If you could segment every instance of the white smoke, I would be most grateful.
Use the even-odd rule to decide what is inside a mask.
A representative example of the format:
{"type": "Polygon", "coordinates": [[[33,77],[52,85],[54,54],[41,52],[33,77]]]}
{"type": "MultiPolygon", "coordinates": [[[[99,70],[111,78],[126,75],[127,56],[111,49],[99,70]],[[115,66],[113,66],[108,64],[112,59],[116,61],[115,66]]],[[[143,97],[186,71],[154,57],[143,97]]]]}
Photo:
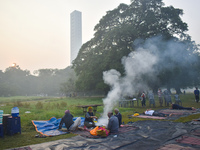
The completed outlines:
{"type": "Polygon", "coordinates": [[[117,70],[112,69],[108,71],[103,72],[103,76],[104,82],[110,86],[111,88],[106,98],[103,99],[104,107],[104,111],[102,116],[103,117],[98,120],[98,124],[97,125],[107,124],[108,120],[107,115],[107,113],[113,110],[113,108],[120,99],[124,96],[129,96],[133,95],[135,91],[142,87],[143,89],[147,87],[144,82],[143,84],[142,80],[140,84],[136,84],[135,81],[136,77],[138,79],[143,74],[151,73],[149,74],[151,74],[155,71],[151,69],[156,62],[158,58],[146,49],[139,48],[136,52],[134,52],[130,53],[128,57],[123,57],[122,62],[125,68],[125,72],[126,74],[123,78],[121,75],[117,70]]]}
{"type": "Polygon", "coordinates": [[[163,68],[169,69],[173,68],[176,63],[180,65],[185,66],[187,63],[196,61],[192,55],[188,53],[187,49],[187,45],[180,42],[172,41],[165,42],[162,38],[162,36],[156,36],[158,37],[151,38],[145,41],[141,40],[136,40],[134,43],[135,46],[137,46],[134,52],[132,52],[126,57],[122,57],[122,63],[124,67],[125,71],[125,76],[121,76],[121,75],[117,70],[113,69],[103,72],[103,76],[104,82],[110,86],[111,88],[106,98],[103,99],[104,107],[104,111],[102,117],[98,121],[98,125],[105,124],[108,122],[107,113],[113,110],[113,107],[117,104],[119,100],[126,96],[132,96],[140,90],[144,91],[149,89],[143,76],[150,77],[152,81],[156,81],[157,79],[156,77],[163,68]],[[165,61],[170,58],[170,61],[165,61]],[[187,61],[183,61],[183,59],[186,60],[187,61]]]}

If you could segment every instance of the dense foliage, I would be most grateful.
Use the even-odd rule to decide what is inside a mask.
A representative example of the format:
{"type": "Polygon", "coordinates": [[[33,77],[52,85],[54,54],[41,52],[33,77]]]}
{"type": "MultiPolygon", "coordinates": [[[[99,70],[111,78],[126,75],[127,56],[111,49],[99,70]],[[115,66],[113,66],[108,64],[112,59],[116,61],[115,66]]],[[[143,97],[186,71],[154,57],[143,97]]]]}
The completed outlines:
{"type": "MultiPolygon", "coordinates": [[[[84,90],[99,89],[108,91],[109,87],[105,85],[102,77],[104,71],[114,69],[118,71],[124,76],[124,67],[121,63],[121,59],[136,49],[134,46],[134,41],[138,39],[146,40],[156,36],[161,36],[163,41],[167,42],[171,41],[185,44],[183,54],[187,54],[181,57],[182,62],[188,62],[186,67],[179,63],[172,61],[173,59],[170,57],[165,58],[164,63],[172,63],[175,67],[161,70],[157,75],[157,81],[152,83],[151,79],[144,75],[144,79],[147,83],[149,87],[155,91],[158,87],[177,88],[175,89],[185,88],[188,86],[194,86],[199,84],[199,79],[194,79],[197,73],[191,74],[187,73],[190,71],[199,71],[197,68],[198,61],[190,63],[187,59],[189,55],[194,55],[194,52],[198,50],[198,48],[194,42],[192,42],[190,36],[186,32],[188,29],[186,23],[182,21],[180,16],[183,15],[183,10],[176,8],[172,6],[164,7],[162,0],[132,0],[131,5],[121,4],[115,9],[111,11],[108,11],[106,15],[102,17],[98,24],[94,28],[95,33],[94,38],[82,45],[82,46],[77,57],[73,63],[73,67],[79,78],[76,83],[77,87],[84,90]],[[182,84],[173,84],[178,80],[182,80],[187,81],[182,84]]],[[[164,53],[164,51],[169,49],[163,49],[164,44],[160,45],[159,53],[164,53]]],[[[160,67],[158,65],[154,67],[160,67]]]]}

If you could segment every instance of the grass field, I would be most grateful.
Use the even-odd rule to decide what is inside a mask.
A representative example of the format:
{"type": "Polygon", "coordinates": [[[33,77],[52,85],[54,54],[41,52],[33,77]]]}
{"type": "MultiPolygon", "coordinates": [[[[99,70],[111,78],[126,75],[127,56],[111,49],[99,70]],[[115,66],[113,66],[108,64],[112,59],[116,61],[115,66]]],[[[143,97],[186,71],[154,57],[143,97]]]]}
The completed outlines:
{"type": "MultiPolygon", "coordinates": [[[[82,109],[75,107],[78,105],[99,104],[103,104],[102,97],[98,97],[70,98],[61,98],[39,97],[0,97],[0,110],[4,110],[4,114],[10,114],[13,107],[16,106],[19,108],[21,120],[21,124],[22,134],[16,134],[12,136],[5,135],[4,138],[0,138],[0,150],[5,149],[24,146],[34,144],[61,139],[68,138],[76,135],[70,134],[61,135],[53,137],[39,138],[34,138],[37,133],[31,121],[34,120],[48,120],[52,117],[61,118],[64,114],[64,110],[69,109],[74,117],[79,117],[77,116],[84,117],[82,109]],[[32,113],[25,113],[29,111],[32,113]]],[[[140,103],[139,107],[129,108],[119,108],[122,115],[122,120],[125,124],[130,121],[134,121],[133,122],[141,120],[146,120],[148,119],[132,118],[128,117],[136,112],[142,113],[148,106],[148,100],[146,108],[142,108],[140,103]]],[[[200,103],[195,103],[193,94],[187,94],[185,95],[180,95],[180,99],[183,101],[183,106],[188,107],[193,107],[200,108],[200,103]]],[[[200,113],[196,115],[193,115],[176,120],[176,121],[185,122],[193,120],[191,119],[196,119],[200,117],[200,113]]],[[[99,118],[103,110],[103,106],[99,106],[96,114],[99,118]]],[[[155,110],[165,108],[163,107],[158,107],[158,99],[155,95],[156,108],[152,108],[155,110]]],[[[117,105],[112,107],[114,108],[118,106],[117,105]]],[[[174,100],[173,97],[172,95],[172,100],[174,100]]]]}

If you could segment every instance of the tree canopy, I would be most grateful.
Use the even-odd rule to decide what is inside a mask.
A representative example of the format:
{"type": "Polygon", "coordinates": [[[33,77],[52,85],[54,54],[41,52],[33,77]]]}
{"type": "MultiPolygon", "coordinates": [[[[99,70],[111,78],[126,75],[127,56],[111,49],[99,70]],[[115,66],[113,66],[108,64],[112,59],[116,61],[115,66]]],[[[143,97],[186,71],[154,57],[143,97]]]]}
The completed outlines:
{"type": "MultiPolygon", "coordinates": [[[[84,44],[82,46],[77,57],[73,62],[73,67],[78,76],[77,84],[76,84],[79,89],[86,90],[98,89],[103,90],[109,90],[108,86],[104,84],[102,77],[104,71],[112,69],[115,69],[124,75],[124,68],[121,62],[121,60],[124,56],[128,56],[129,52],[135,51],[134,43],[137,39],[141,39],[146,40],[152,37],[158,36],[162,36],[163,41],[173,41],[181,43],[187,43],[184,50],[188,53],[182,57],[183,61],[186,61],[187,57],[188,56],[198,49],[195,43],[196,42],[192,42],[190,37],[187,33],[188,27],[186,23],[182,21],[181,16],[183,13],[182,9],[175,8],[172,6],[165,7],[162,0],[132,0],[130,5],[121,4],[115,9],[107,12],[107,14],[101,18],[98,24],[94,28],[95,33],[93,38],[84,44]]],[[[160,81],[156,83],[152,83],[148,79],[149,86],[157,88],[158,86],[181,87],[187,87],[182,85],[173,85],[173,80],[177,80],[181,76],[186,75],[185,67],[178,64],[174,68],[162,70],[157,76],[160,81]],[[167,84],[170,79],[171,83],[167,84]]],[[[165,58],[165,62],[168,63],[172,60],[170,57],[165,58]]],[[[159,52],[163,53],[164,49],[160,48],[159,52]]],[[[190,66],[194,65],[189,62],[190,66]]],[[[184,84],[189,84],[185,82],[184,84]]],[[[192,85],[190,81],[190,85],[192,85]]]]}

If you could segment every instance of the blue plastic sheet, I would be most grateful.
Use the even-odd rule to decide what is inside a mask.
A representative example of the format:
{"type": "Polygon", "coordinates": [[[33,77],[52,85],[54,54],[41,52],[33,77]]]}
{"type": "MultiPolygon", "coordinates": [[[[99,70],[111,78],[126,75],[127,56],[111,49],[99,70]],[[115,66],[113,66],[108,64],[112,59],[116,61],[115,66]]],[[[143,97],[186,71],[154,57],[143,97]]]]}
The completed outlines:
{"type": "MultiPolygon", "coordinates": [[[[59,124],[61,120],[61,118],[57,119],[55,117],[51,117],[53,118],[50,118],[50,120],[42,121],[44,120],[36,121],[37,120],[32,120],[32,122],[36,129],[36,131],[46,136],[54,136],[58,135],[65,134],[68,132],[66,131],[67,132],[63,131],[57,129],[59,129],[59,124]]],[[[85,118],[81,117],[81,125],[79,126],[84,126],[84,122],[85,118]]],[[[74,121],[79,117],[74,117],[73,120],[74,121]]],[[[66,128],[64,123],[62,127],[62,128],[66,128]]]]}

